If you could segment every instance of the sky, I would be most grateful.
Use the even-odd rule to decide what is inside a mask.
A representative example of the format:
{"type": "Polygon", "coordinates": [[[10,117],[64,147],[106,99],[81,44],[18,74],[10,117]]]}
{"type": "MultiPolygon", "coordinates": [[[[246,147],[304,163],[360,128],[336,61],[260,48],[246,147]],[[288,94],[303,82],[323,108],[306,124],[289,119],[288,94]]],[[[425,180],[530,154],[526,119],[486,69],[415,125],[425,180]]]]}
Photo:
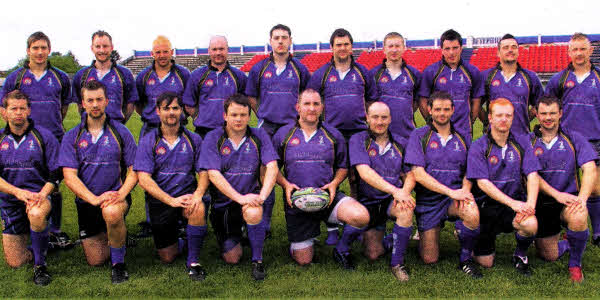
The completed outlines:
{"type": "Polygon", "coordinates": [[[437,38],[447,29],[453,28],[466,37],[496,37],[508,32],[516,36],[571,34],[575,32],[600,34],[600,0],[557,1],[553,0],[533,1],[515,0],[493,1],[481,0],[425,1],[374,1],[370,0],[346,1],[307,0],[277,1],[254,0],[250,1],[196,1],[174,0],[116,1],[112,0],[96,1],[53,1],[30,0],[25,2],[15,1],[4,1],[0,23],[3,48],[0,54],[0,70],[10,69],[26,54],[26,39],[31,33],[41,30],[50,37],[53,51],[64,53],[71,50],[82,65],[88,65],[93,59],[91,51],[91,34],[101,28],[112,35],[114,47],[123,58],[131,56],[134,50],[150,50],[152,42],[157,35],[161,34],[169,37],[176,48],[206,48],[211,35],[226,35],[230,46],[249,45],[264,45],[268,42],[270,28],[277,23],[287,24],[292,30],[293,42],[297,44],[327,42],[332,31],[340,27],[348,29],[356,41],[381,40],[387,32],[396,31],[413,40],[437,38]]]}

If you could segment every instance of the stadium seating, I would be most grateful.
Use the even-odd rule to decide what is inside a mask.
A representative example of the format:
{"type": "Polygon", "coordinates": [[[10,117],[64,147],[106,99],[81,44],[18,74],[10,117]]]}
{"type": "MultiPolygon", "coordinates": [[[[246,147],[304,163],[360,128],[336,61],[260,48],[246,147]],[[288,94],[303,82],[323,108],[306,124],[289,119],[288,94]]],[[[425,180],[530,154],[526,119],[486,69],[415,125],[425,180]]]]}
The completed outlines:
{"type": "Polygon", "coordinates": [[[259,54],[254,56],[241,67],[240,70],[244,72],[249,72],[254,65],[255,64],[260,61],[269,56],[270,55],[264,54],[259,54]]]}
{"type": "MultiPolygon", "coordinates": [[[[569,62],[567,51],[568,47],[567,45],[559,45],[548,44],[539,46],[535,45],[529,46],[519,46],[519,58],[518,60],[522,67],[532,70],[539,73],[548,73],[557,72],[563,69],[569,62]]],[[[496,47],[475,48],[474,50],[470,62],[481,70],[484,70],[492,67],[498,62],[497,51],[496,47]]]]}
{"type": "Polygon", "coordinates": [[[330,61],[332,57],[332,53],[330,52],[323,52],[319,53],[312,53],[305,56],[301,59],[301,63],[303,63],[308,69],[311,73],[315,71],[320,67],[330,61]]]}

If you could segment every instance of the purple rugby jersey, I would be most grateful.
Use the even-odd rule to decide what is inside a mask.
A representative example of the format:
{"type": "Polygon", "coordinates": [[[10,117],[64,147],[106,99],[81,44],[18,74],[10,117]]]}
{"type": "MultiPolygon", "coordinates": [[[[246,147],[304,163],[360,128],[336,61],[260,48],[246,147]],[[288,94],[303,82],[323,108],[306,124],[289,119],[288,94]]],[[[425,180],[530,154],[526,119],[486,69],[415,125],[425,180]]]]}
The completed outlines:
{"type": "Polygon", "coordinates": [[[178,95],[179,98],[182,99],[186,84],[190,77],[190,73],[188,69],[181,65],[173,64],[170,71],[163,80],[159,79],[152,62],[152,65],[147,67],[138,74],[136,80],[136,86],[140,101],[144,106],[141,118],[144,123],[157,126],[161,123],[156,108],[156,101],[159,96],[166,92],[172,92],[178,95]]]}
{"type": "MultiPolygon", "coordinates": [[[[579,134],[574,132],[564,131],[561,129],[556,141],[549,150],[541,138],[541,132],[536,130],[529,135],[532,141],[534,152],[538,159],[541,167],[539,174],[547,183],[559,191],[577,195],[579,189],[578,178],[578,168],[588,162],[597,160],[598,156],[592,146],[584,137],[579,134]]],[[[554,199],[540,192],[540,200],[547,202],[556,202],[554,199]]]]}
{"type": "MultiPolygon", "coordinates": [[[[180,127],[178,139],[174,145],[170,146],[163,137],[160,127],[154,129],[140,139],[133,167],[134,171],[140,171],[150,174],[159,187],[166,193],[173,197],[178,197],[187,194],[191,194],[197,189],[196,173],[200,171],[197,163],[200,158],[202,140],[200,136],[191,132],[183,127],[180,127]]],[[[149,197],[154,201],[161,202],[151,197],[149,197]]]]}
{"type": "Polygon", "coordinates": [[[517,72],[507,83],[501,72],[501,68],[499,65],[482,72],[482,77],[484,81],[484,85],[487,83],[489,76],[494,75],[489,82],[489,94],[485,97],[490,101],[499,98],[507,98],[513,105],[515,110],[513,123],[510,131],[517,135],[524,135],[530,133],[529,105],[534,106],[543,94],[543,87],[537,75],[532,71],[524,69],[518,66],[517,72]]]}
{"type": "Polygon", "coordinates": [[[346,168],[347,164],[347,154],[345,140],[339,131],[323,122],[314,134],[307,142],[303,133],[298,124],[289,124],[280,128],[273,137],[273,144],[275,149],[280,155],[280,159],[286,179],[295,184],[301,188],[308,187],[321,187],[333,180],[336,170],[342,168],[346,168]]]}
{"type": "Polygon", "coordinates": [[[461,60],[456,70],[452,70],[443,59],[429,66],[424,70],[419,90],[419,96],[427,98],[435,91],[444,91],[449,93],[452,97],[455,107],[455,111],[451,120],[457,131],[467,139],[471,139],[472,131],[470,119],[471,112],[470,101],[474,98],[481,98],[484,94],[484,83],[479,70],[472,65],[461,60]]]}
{"type": "MultiPolygon", "coordinates": [[[[30,119],[30,125],[19,142],[16,141],[8,126],[2,129],[2,138],[0,141],[0,177],[12,185],[35,193],[39,192],[46,183],[52,181],[51,174],[59,169],[58,163],[58,154],[59,144],[55,136],[51,132],[44,128],[36,125],[30,119]],[[40,135],[41,141],[32,131],[33,127],[40,135]]],[[[16,202],[23,203],[11,194],[0,193],[0,207],[6,207],[16,202]]]]}
{"type": "Polygon", "coordinates": [[[589,75],[579,84],[573,70],[572,64],[568,68],[556,74],[551,78],[546,87],[546,94],[561,99],[563,107],[563,115],[561,119],[561,126],[566,129],[580,134],[589,140],[600,140],[600,83],[599,68],[593,65],[589,75]],[[565,72],[568,72],[567,77],[561,83],[561,79],[565,72]]]}
{"type": "MultiPolygon", "coordinates": [[[[385,180],[389,183],[401,189],[403,185],[401,176],[411,170],[404,163],[404,151],[407,141],[399,135],[389,133],[391,139],[385,149],[380,148],[368,131],[362,131],[352,136],[349,141],[349,153],[351,166],[366,165],[370,167],[385,180]]],[[[358,186],[358,200],[365,205],[378,203],[390,197],[390,194],[385,193],[371,186],[359,177],[358,186]]]]}
{"type": "Polygon", "coordinates": [[[17,81],[20,74],[23,74],[20,85],[19,90],[28,96],[31,102],[31,114],[30,118],[34,120],[37,126],[45,128],[54,134],[59,141],[64,134],[61,110],[62,106],[68,105],[71,100],[71,84],[68,75],[62,71],[48,64],[46,71],[39,81],[27,66],[19,68],[8,75],[0,92],[0,105],[2,105],[4,100],[5,95],[17,88],[17,81]]]}
{"type": "MultiPolygon", "coordinates": [[[[202,155],[195,169],[218,170],[237,192],[243,195],[256,192],[259,188],[259,175],[260,167],[278,159],[276,152],[274,150],[269,137],[263,129],[248,127],[245,138],[242,141],[237,150],[226,133],[223,127],[211,131],[206,135],[202,145],[202,155]]],[[[232,202],[232,201],[216,189],[213,189],[212,199],[216,208],[225,206],[232,202]]]]}
{"type": "MultiPolygon", "coordinates": [[[[67,132],[61,143],[58,163],[60,167],[74,168],[78,170],[78,176],[89,190],[94,194],[98,196],[107,191],[116,191],[122,186],[121,173],[121,165],[122,159],[126,167],[132,166],[134,162],[136,153],[136,146],[134,138],[127,128],[122,124],[107,117],[102,133],[95,142],[88,130],[85,118],[82,123],[67,132]],[[118,139],[107,124],[109,122],[114,127],[122,139],[123,145],[122,150],[118,139]]],[[[77,197],[75,201],[83,201],[77,197]]]]}
{"type": "MultiPolygon", "coordinates": [[[[462,187],[466,171],[468,150],[470,146],[470,140],[464,138],[452,128],[452,136],[444,146],[433,125],[426,125],[413,131],[409,139],[406,151],[405,163],[409,165],[423,167],[426,172],[442,184],[452,189],[458,189],[462,187]],[[425,143],[425,149],[422,148],[425,143]]],[[[418,205],[434,205],[448,198],[447,196],[431,191],[418,183],[415,187],[416,199],[418,205]]]]}
{"type": "Polygon", "coordinates": [[[390,109],[392,122],[390,125],[390,131],[408,140],[411,132],[415,129],[413,104],[419,101],[417,93],[421,79],[421,73],[414,67],[407,65],[403,62],[401,74],[395,80],[385,66],[385,59],[384,63],[372,69],[368,72],[368,76],[374,79],[378,94],[378,100],[387,104],[390,109]]]}
{"type": "Polygon", "coordinates": [[[209,63],[193,71],[183,94],[183,103],[187,106],[198,108],[198,113],[192,124],[197,127],[214,128],[220,127],[224,124],[223,113],[223,102],[230,96],[236,93],[243,93],[246,87],[247,78],[245,74],[228,63],[223,72],[220,72],[209,63]],[[203,86],[199,87],[200,83],[203,86]]]}
{"type": "MultiPolygon", "coordinates": [[[[504,158],[502,155],[502,148],[497,145],[492,139],[489,131],[473,143],[469,150],[467,166],[467,178],[474,181],[478,179],[487,179],[491,182],[504,193],[513,199],[519,201],[526,201],[526,188],[522,181],[522,177],[540,170],[540,165],[533,151],[530,140],[528,136],[515,136],[510,133],[504,158]],[[486,155],[489,148],[489,155],[486,155]]],[[[474,195],[479,202],[483,199],[488,199],[494,203],[499,203],[485,195],[479,189],[475,189],[474,195]]]]}
{"type": "Polygon", "coordinates": [[[102,82],[106,86],[109,104],[106,110],[106,114],[115,121],[123,122],[125,118],[123,112],[123,108],[129,103],[134,103],[138,101],[138,95],[135,80],[131,71],[126,67],[116,64],[112,65],[109,72],[105,74],[102,78],[99,78],[97,71],[94,65],[94,60],[91,65],[83,68],[76,73],[73,78],[73,84],[72,101],[81,105],[81,83],[93,80],[102,82]],[[87,74],[86,78],[81,77],[87,74]]]}
{"type": "Polygon", "coordinates": [[[325,122],[340,130],[358,130],[367,129],[365,104],[369,101],[373,101],[377,99],[377,91],[373,77],[369,76],[366,68],[360,64],[352,61],[351,66],[343,80],[336,69],[333,60],[316,70],[311,77],[307,87],[316,91],[322,95],[324,104],[324,111],[323,113],[325,122]],[[324,84],[322,87],[323,79],[325,76],[324,84]]]}
{"type": "Polygon", "coordinates": [[[287,124],[295,121],[297,117],[297,112],[295,108],[300,92],[304,90],[310,78],[310,74],[308,70],[301,62],[290,55],[285,69],[278,76],[276,67],[271,53],[269,57],[255,64],[250,71],[248,77],[248,81],[245,90],[246,96],[257,98],[259,105],[257,114],[259,119],[264,119],[272,123],[281,124],[287,124]]]}

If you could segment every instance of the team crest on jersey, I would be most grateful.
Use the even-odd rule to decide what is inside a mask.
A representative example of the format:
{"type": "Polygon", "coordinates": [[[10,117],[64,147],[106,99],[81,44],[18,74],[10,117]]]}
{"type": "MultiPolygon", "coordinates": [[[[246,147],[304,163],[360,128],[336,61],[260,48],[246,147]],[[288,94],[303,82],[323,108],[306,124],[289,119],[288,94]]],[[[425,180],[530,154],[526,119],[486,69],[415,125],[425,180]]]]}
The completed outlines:
{"type": "Polygon", "coordinates": [[[213,86],[214,83],[212,79],[208,79],[207,81],[206,79],[205,86],[213,86]]]}
{"type": "Polygon", "coordinates": [[[565,147],[563,141],[559,141],[559,145],[558,150],[560,151],[564,151],[565,149],[565,147]]]}
{"type": "Polygon", "coordinates": [[[114,74],[111,79],[111,83],[115,84],[116,82],[116,78],[114,74]]]}
{"type": "Polygon", "coordinates": [[[355,82],[356,80],[356,74],[353,74],[352,77],[352,81],[355,82]]]}
{"type": "Polygon", "coordinates": [[[384,77],[381,77],[380,81],[381,83],[385,83],[389,82],[389,80],[387,76],[382,76],[384,77]]]}
{"type": "Polygon", "coordinates": [[[439,146],[438,142],[434,141],[431,141],[429,145],[431,149],[432,148],[433,149],[437,149],[439,146]]]}
{"type": "Polygon", "coordinates": [[[153,85],[157,82],[153,79],[149,79],[151,80],[148,80],[148,85],[153,85]]]}
{"type": "Polygon", "coordinates": [[[329,82],[336,82],[337,81],[337,77],[333,75],[331,77],[330,75],[329,82]]]}
{"type": "Polygon", "coordinates": [[[48,81],[48,86],[51,87],[53,86],[53,82],[52,78],[49,78],[48,81]]]}
{"type": "Polygon", "coordinates": [[[250,152],[250,147],[249,143],[246,143],[245,152],[248,153],[250,152]]]}
{"type": "Polygon", "coordinates": [[[164,155],[166,153],[166,149],[162,146],[161,146],[156,149],[156,153],[159,155],[164,155]]]}
{"type": "Polygon", "coordinates": [[[447,83],[447,79],[444,77],[442,77],[437,81],[441,84],[445,84],[447,83]]]}
{"type": "Polygon", "coordinates": [[[319,144],[322,145],[324,144],[324,137],[323,136],[319,136],[319,144]]]}
{"type": "Polygon", "coordinates": [[[291,138],[290,143],[292,145],[298,145],[300,142],[299,138],[296,137],[292,139],[291,138]]]}
{"type": "Polygon", "coordinates": [[[26,85],[30,85],[32,82],[33,81],[29,78],[24,78],[23,80],[23,84],[26,85]]]}
{"type": "Polygon", "coordinates": [[[105,136],[103,140],[103,146],[109,146],[109,142],[110,144],[108,136],[105,136]]]}
{"type": "Polygon", "coordinates": [[[500,85],[500,81],[496,79],[496,81],[495,79],[492,83],[492,86],[496,87],[500,85]]]}
{"type": "Polygon", "coordinates": [[[373,149],[370,149],[368,153],[370,157],[375,157],[377,155],[377,151],[376,150],[372,148],[373,149]]]}
{"type": "Polygon", "coordinates": [[[522,79],[520,78],[518,78],[517,85],[516,86],[518,87],[522,87],[522,79]]]}
{"type": "Polygon", "coordinates": [[[79,148],[82,148],[83,149],[88,147],[88,143],[87,140],[84,139],[80,141],[79,144],[79,148]]]}
{"type": "Polygon", "coordinates": [[[265,78],[271,78],[272,77],[272,73],[270,72],[265,72],[264,75],[265,78]]]}
{"type": "Polygon", "coordinates": [[[291,69],[288,74],[288,79],[289,79],[293,78],[293,74],[291,69]]]}
{"type": "Polygon", "coordinates": [[[593,88],[597,88],[596,84],[596,80],[594,79],[592,79],[592,82],[591,87],[593,88]]]}
{"type": "Polygon", "coordinates": [[[493,164],[491,165],[496,165],[499,161],[497,156],[493,155],[489,157],[489,163],[493,164]]]}
{"type": "Polygon", "coordinates": [[[175,85],[175,78],[171,78],[171,82],[170,85],[173,86],[175,85]]]}
{"type": "Polygon", "coordinates": [[[224,85],[227,86],[229,85],[229,77],[225,77],[225,81],[224,85]]]}
{"type": "Polygon", "coordinates": [[[9,144],[8,142],[5,142],[0,146],[0,150],[8,150],[9,148],[9,144]]]}
{"type": "Polygon", "coordinates": [[[182,148],[180,152],[182,153],[186,153],[187,151],[187,144],[184,143],[182,146],[182,148]]]}
{"type": "Polygon", "coordinates": [[[455,145],[454,151],[460,152],[461,151],[462,151],[460,147],[459,148],[459,143],[458,141],[454,141],[454,145],[455,145]]]}
{"type": "Polygon", "coordinates": [[[33,140],[29,140],[28,149],[30,151],[34,151],[36,149],[34,143],[34,141],[33,140]]]}
{"type": "Polygon", "coordinates": [[[569,81],[566,83],[566,87],[570,88],[574,87],[575,84],[574,81],[569,81]]]}
{"type": "Polygon", "coordinates": [[[544,151],[543,150],[541,147],[537,147],[534,152],[535,155],[538,156],[542,155],[544,151]]]}
{"type": "Polygon", "coordinates": [[[507,153],[508,157],[508,162],[513,162],[515,160],[513,151],[510,151],[507,153]]]}
{"type": "Polygon", "coordinates": [[[459,78],[459,82],[462,83],[464,83],[465,82],[463,74],[460,74],[459,78]]]}
{"type": "Polygon", "coordinates": [[[227,146],[225,146],[221,151],[222,155],[229,155],[231,153],[231,149],[227,146]]]}

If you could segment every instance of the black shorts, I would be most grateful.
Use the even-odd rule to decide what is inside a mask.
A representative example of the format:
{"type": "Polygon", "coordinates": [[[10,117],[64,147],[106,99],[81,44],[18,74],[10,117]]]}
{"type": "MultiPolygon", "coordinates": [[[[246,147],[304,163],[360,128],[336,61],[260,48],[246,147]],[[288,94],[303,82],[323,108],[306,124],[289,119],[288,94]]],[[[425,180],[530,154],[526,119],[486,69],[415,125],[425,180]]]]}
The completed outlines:
{"type": "Polygon", "coordinates": [[[195,133],[197,133],[203,140],[204,138],[208,132],[212,131],[215,128],[203,127],[195,127],[195,133]]]}
{"type": "Polygon", "coordinates": [[[333,210],[340,200],[346,197],[346,195],[340,191],[338,191],[332,203],[326,209],[316,212],[310,213],[304,212],[296,208],[289,207],[286,202],[284,205],[287,233],[289,242],[293,243],[302,242],[312,238],[316,238],[320,233],[320,223],[327,221],[333,210]]]}
{"type": "MultiPolygon", "coordinates": [[[[589,140],[590,143],[598,155],[600,155],[600,140],[589,140]]],[[[600,166],[600,159],[595,160],[596,166],[600,166]]]]}
{"type": "Polygon", "coordinates": [[[538,204],[536,208],[536,216],[538,223],[538,230],[535,238],[544,238],[552,236],[559,234],[562,229],[563,223],[561,219],[561,214],[565,206],[559,202],[553,201],[554,202],[541,201],[538,197],[538,204]]]}
{"type": "Polygon", "coordinates": [[[26,206],[24,202],[18,200],[14,201],[7,201],[3,203],[3,206],[0,211],[2,219],[3,225],[3,234],[21,235],[30,233],[30,225],[27,213],[26,212],[26,206]]]}
{"type": "Polygon", "coordinates": [[[183,208],[179,207],[172,207],[157,200],[152,199],[152,201],[148,201],[149,214],[154,242],[157,249],[162,249],[177,243],[179,230],[186,221],[183,215],[183,208]]]}
{"type": "Polygon", "coordinates": [[[366,205],[363,204],[368,211],[370,220],[368,225],[367,230],[375,229],[379,231],[385,231],[386,223],[390,218],[388,215],[388,208],[393,198],[389,198],[374,204],[366,205]]]}
{"type": "Polygon", "coordinates": [[[475,244],[474,251],[475,256],[481,256],[490,255],[495,253],[495,241],[498,234],[503,233],[509,233],[514,231],[514,228],[512,224],[516,214],[510,207],[497,203],[489,203],[495,200],[486,199],[478,205],[480,216],[480,228],[481,230],[479,238],[475,244]]]}
{"type": "Polygon", "coordinates": [[[222,207],[218,207],[212,206],[210,216],[210,220],[218,242],[222,250],[223,250],[225,242],[230,239],[238,242],[241,241],[243,235],[242,228],[245,224],[242,212],[242,207],[237,203],[232,201],[231,203],[222,207]]]}
{"type": "MultiPolygon", "coordinates": [[[[99,206],[95,206],[88,203],[82,200],[76,201],[76,205],[78,217],[79,235],[81,240],[88,238],[98,235],[98,234],[107,232],[106,224],[102,214],[102,210],[99,206]]],[[[126,200],[128,207],[124,215],[125,218],[131,205],[131,198],[126,196],[126,200]]]]}

